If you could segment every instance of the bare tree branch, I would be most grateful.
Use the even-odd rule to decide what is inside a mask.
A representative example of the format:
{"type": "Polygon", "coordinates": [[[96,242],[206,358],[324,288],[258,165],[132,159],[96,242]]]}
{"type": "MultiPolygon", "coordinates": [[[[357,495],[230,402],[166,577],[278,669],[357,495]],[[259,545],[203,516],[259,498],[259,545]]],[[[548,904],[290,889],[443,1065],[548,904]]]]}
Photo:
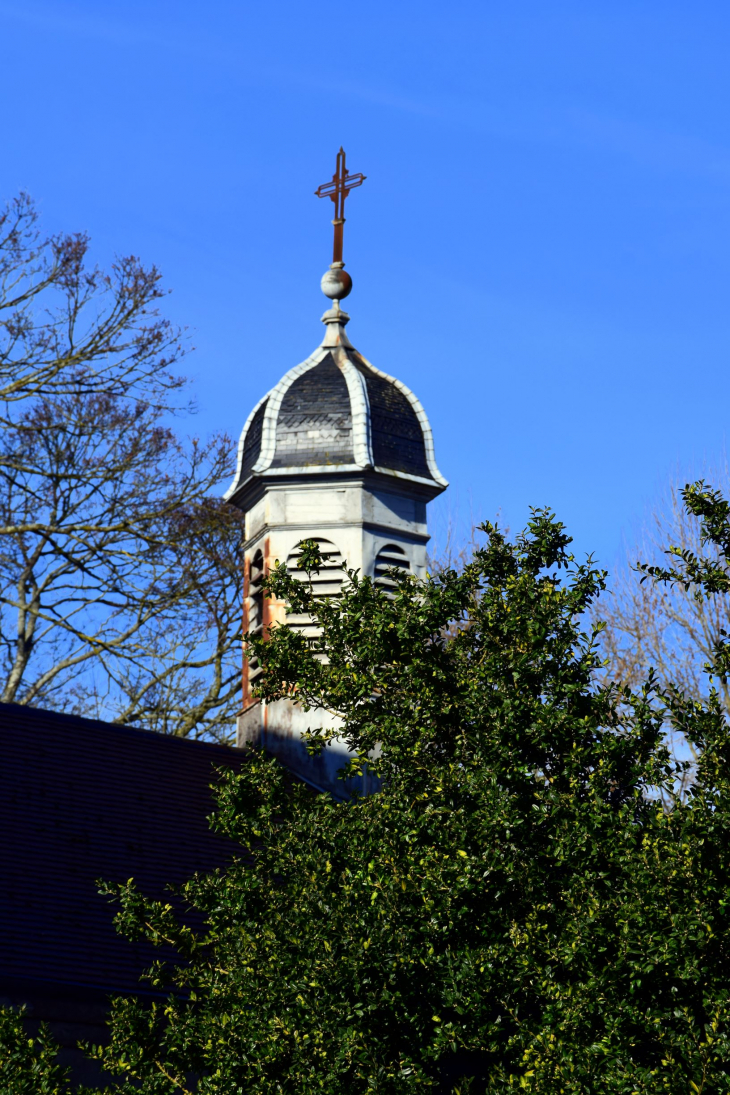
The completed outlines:
{"type": "MultiPolygon", "coordinates": [[[[695,597],[693,589],[644,579],[638,564],[667,567],[669,547],[692,551],[700,559],[717,562],[717,550],[701,540],[699,522],[686,510],[680,492],[685,480],[671,484],[652,508],[652,512],[627,550],[625,562],[612,576],[609,594],[596,606],[595,615],[604,621],[603,648],[608,661],[606,672],[609,677],[634,685],[645,678],[649,668],[653,666],[662,684],[675,683],[688,695],[704,703],[711,687],[705,666],[712,661],[723,630],[730,630],[730,597],[721,594],[709,599],[695,597]]],[[[714,679],[725,708],[730,714],[730,694],[727,683],[714,679]]],[[[726,489],[730,483],[727,469],[712,471],[712,479],[726,489]]]]}
{"type": "Polygon", "coordinates": [[[159,314],[160,274],[132,257],[118,259],[108,275],[87,264],[88,241],[81,235],[41,240],[32,203],[23,194],[0,213],[0,694],[3,700],[69,708],[181,735],[230,737],[237,708],[240,673],[240,513],[213,500],[231,470],[232,443],[228,437],[183,441],[171,427],[176,417],[193,409],[184,397],[184,379],[173,371],[185,351],[180,332],[159,314]]]}

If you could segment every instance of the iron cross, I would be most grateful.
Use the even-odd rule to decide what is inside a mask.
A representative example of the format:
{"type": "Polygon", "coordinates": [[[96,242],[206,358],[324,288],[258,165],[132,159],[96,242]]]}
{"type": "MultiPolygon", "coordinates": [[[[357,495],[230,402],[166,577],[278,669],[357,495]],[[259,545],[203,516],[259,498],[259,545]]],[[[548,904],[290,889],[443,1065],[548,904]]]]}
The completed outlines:
{"type": "Polygon", "coordinates": [[[335,205],[334,232],[333,263],[342,264],[344,212],[345,201],[352,189],[362,184],[366,177],[360,173],[348,175],[346,170],[345,153],[342,146],[337,154],[336,171],[331,180],[319,186],[314,194],[320,198],[329,196],[335,205]]]}

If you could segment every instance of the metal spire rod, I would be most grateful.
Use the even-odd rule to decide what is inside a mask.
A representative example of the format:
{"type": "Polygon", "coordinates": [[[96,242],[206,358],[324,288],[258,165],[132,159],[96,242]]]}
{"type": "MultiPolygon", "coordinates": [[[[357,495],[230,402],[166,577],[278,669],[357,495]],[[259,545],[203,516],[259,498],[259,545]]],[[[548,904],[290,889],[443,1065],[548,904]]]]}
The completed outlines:
{"type": "Polygon", "coordinates": [[[334,228],[333,265],[343,266],[343,227],[345,222],[344,211],[345,201],[352,189],[359,186],[364,182],[366,177],[360,173],[351,175],[347,174],[344,150],[341,146],[337,156],[335,173],[330,181],[319,186],[314,194],[320,198],[329,196],[335,205],[335,217],[332,222],[334,228]]]}

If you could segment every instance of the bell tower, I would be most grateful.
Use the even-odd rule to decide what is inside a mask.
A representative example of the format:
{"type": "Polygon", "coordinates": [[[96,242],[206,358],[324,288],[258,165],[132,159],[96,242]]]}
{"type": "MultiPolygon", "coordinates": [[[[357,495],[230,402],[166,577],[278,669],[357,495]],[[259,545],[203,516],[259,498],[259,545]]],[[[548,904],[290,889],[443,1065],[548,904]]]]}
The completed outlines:
{"type": "MultiPolygon", "coordinates": [[[[264,634],[275,621],[307,631],[309,621],[286,614],[286,607],[262,596],[261,580],[278,558],[297,576],[301,541],[318,540],[328,564],[315,578],[315,589],[324,597],[338,594],[346,565],[387,584],[387,569],[396,566],[420,576],[425,571],[427,534],[426,505],[448,485],[436,466],[430,423],[418,399],[403,383],[374,367],[350,342],[345,329],[350,317],[339,306],[353,286],[342,260],[344,202],[351,189],[365,181],[363,175],[348,176],[341,148],[333,181],[318,188],[317,196],[330,196],[335,204],[333,261],[320,284],[331,305],[322,318],[326,333],[320,346],[303,362],[291,369],[253,409],[241,433],[236,476],[225,497],[245,513],[244,578],[244,630],[264,634]]],[[[251,695],[261,667],[244,659],[242,712],[238,725],[238,745],[258,744],[315,787],[341,796],[345,791],[336,773],[349,758],[344,745],[335,741],[317,758],[308,755],[300,737],[307,728],[333,724],[331,717],[316,711],[305,712],[289,699],[266,705],[251,695]]]]}

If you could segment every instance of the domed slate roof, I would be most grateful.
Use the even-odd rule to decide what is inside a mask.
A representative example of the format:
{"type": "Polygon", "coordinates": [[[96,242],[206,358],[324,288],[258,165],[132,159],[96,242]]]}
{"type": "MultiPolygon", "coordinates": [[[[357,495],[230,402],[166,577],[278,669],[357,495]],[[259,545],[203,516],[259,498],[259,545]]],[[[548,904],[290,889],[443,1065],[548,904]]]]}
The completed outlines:
{"type": "Polygon", "coordinates": [[[386,475],[427,485],[437,494],[448,485],[436,466],[431,428],[425,412],[417,397],[401,382],[380,371],[353,348],[343,329],[349,318],[337,305],[322,317],[328,328],[324,341],[310,357],[290,371],[254,408],[240,436],[237,473],[225,497],[231,501],[250,480],[285,475],[355,472],[370,469],[386,475]]]}

